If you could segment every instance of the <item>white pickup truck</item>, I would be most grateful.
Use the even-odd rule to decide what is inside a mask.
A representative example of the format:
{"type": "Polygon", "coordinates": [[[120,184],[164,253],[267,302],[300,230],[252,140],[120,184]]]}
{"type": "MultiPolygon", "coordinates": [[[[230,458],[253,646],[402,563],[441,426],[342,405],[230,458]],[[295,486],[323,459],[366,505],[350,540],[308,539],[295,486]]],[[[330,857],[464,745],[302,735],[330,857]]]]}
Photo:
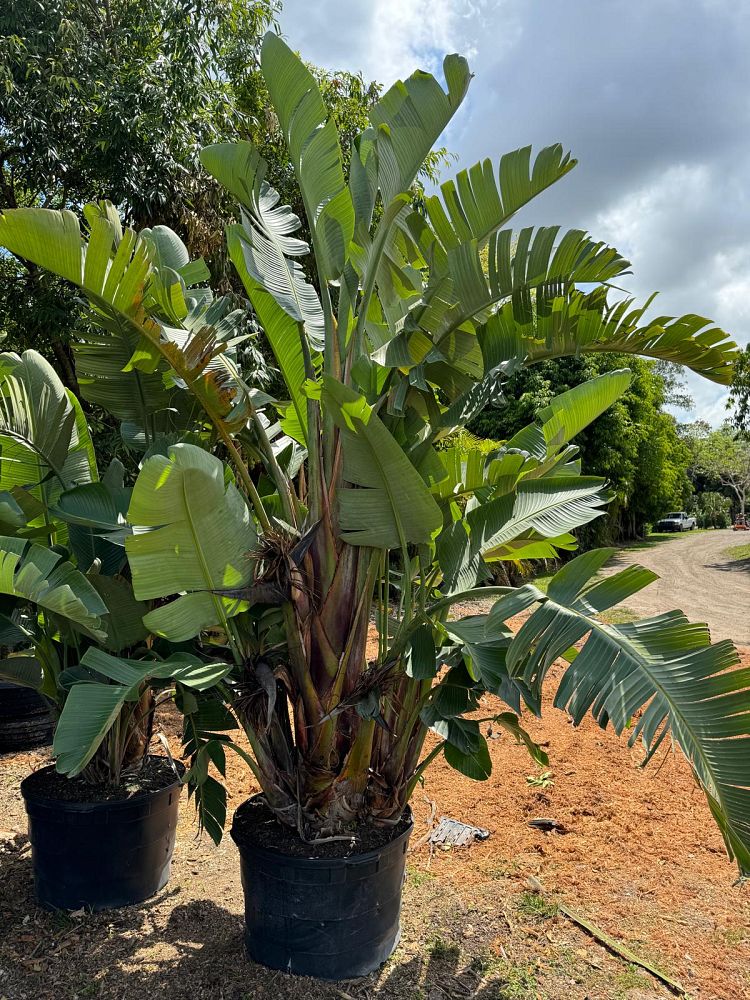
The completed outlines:
{"type": "Polygon", "coordinates": [[[658,522],[655,527],[657,531],[684,531],[696,529],[696,519],[685,512],[672,512],[658,522]]]}

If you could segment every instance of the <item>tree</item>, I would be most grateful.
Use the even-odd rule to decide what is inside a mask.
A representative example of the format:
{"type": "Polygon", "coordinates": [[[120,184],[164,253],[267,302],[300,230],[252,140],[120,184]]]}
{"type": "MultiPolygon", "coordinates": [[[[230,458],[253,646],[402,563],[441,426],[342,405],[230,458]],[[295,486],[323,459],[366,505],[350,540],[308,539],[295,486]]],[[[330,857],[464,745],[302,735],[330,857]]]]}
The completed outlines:
{"type": "MultiPolygon", "coordinates": [[[[5,7],[0,25],[0,209],[33,204],[59,208],[78,206],[107,194],[136,229],[163,223],[182,233],[194,252],[210,255],[221,248],[223,200],[219,187],[199,178],[199,151],[209,141],[246,133],[264,115],[257,68],[259,41],[277,12],[277,0],[164,0],[109,0],[101,5],[88,0],[21,0],[5,7]],[[233,88],[236,79],[244,80],[241,104],[233,88]]],[[[0,327],[11,350],[34,348],[53,360],[66,386],[79,392],[67,343],[83,319],[79,304],[61,281],[5,255],[0,261],[0,327]]]]}
{"type": "MultiPolygon", "coordinates": [[[[735,708],[747,681],[731,642],[711,645],[708,632],[679,613],[613,626],[598,615],[654,579],[648,570],[630,567],[602,581],[596,576],[611,550],[582,554],[557,573],[548,590],[481,587],[491,560],[544,557],[575,544],[570,532],[600,515],[610,495],[602,478],[582,476],[572,439],[623,395],[633,376],[626,370],[607,371],[550,401],[533,422],[492,455],[435,450],[436,443],[476,415],[513,371],[549,359],[582,353],[644,355],[682,363],[724,385],[730,378],[736,349],[723,332],[692,315],[643,321],[645,306],[608,301],[609,285],[630,266],[617,252],[577,230],[508,228],[511,217],[575,165],[560,146],[518,150],[460,173],[415,212],[410,189],[426,156],[460,106],[472,76],[464,59],[452,54],[443,63],[447,89],[421,71],[387,91],[370,112],[370,125],[355,141],[347,178],[339,138],[311,73],[275,34],[263,40],[262,70],[305,206],[319,287],[307,281],[297,220],[265,182],[268,166],[249,142],[217,143],[203,150],[202,164],[241,205],[227,232],[228,250],[284,376],[285,399],[259,398],[227,353],[222,324],[195,320],[185,296],[196,262],[169,269],[149,236],[121,230],[111,206],[87,206],[88,239],[74,214],[19,208],[0,217],[0,244],[76,285],[102,332],[76,358],[112,366],[112,384],[101,384],[102,406],[128,403],[147,450],[129,505],[126,547],[136,598],[154,602],[143,623],[170,642],[203,641],[232,663],[231,682],[221,690],[246,731],[252,752],[245,756],[275,817],[308,841],[398,821],[425,768],[439,754],[468,777],[485,779],[492,768],[483,725],[504,728],[540,754],[520,725],[521,704],[540,710],[542,685],[553,662],[579,643],[555,699],[579,722],[590,709],[600,723],[642,738],[651,754],[671,731],[704,787],[729,849],[750,873],[750,793],[744,747],[750,724],[735,708]],[[496,600],[489,614],[449,620],[449,608],[478,595],[496,600]],[[474,714],[487,691],[503,698],[509,708],[481,721],[474,714]],[[165,442],[155,421],[168,389],[174,434],[165,442]],[[506,622],[521,611],[531,612],[523,629],[514,635],[506,622]],[[113,347],[132,350],[128,364],[113,366],[113,347]],[[282,417],[272,433],[259,405],[282,417]],[[368,656],[368,630],[374,616],[376,652],[368,656]],[[430,728],[438,741],[424,751],[430,728]]],[[[222,764],[226,739],[205,730],[191,736],[192,772],[212,781],[205,822],[220,836],[222,801],[207,765],[222,764]]]]}
{"type": "Polygon", "coordinates": [[[684,433],[692,454],[692,463],[695,470],[729,490],[734,495],[740,514],[745,515],[747,501],[750,494],[750,441],[739,437],[728,424],[714,431],[703,422],[686,426],[684,433]]]}
{"type": "Polygon", "coordinates": [[[182,231],[213,224],[217,209],[216,189],[197,180],[199,148],[219,136],[238,135],[258,119],[262,106],[251,97],[260,39],[278,10],[275,0],[210,0],[108,0],[102,5],[85,0],[17,0],[0,21],[0,85],[5,93],[0,120],[0,207],[42,203],[49,207],[66,207],[108,195],[137,229],[160,222],[182,231]],[[234,95],[233,80],[245,80],[242,109],[234,95]]]}
{"type": "Polygon", "coordinates": [[[698,528],[725,528],[729,526],[731,513],[731,500],[719,493],[711,491],[707,491],[696,494],[694,508],[697,516],[698,528]]]}
{"type": "Polygon", "coordinates": [[[750,433],[750,343],[738,357],[735,366],[735,372],[728,403],[728,408],[733,410],[732,422],[735,428],[746,436],[750,433]]]}

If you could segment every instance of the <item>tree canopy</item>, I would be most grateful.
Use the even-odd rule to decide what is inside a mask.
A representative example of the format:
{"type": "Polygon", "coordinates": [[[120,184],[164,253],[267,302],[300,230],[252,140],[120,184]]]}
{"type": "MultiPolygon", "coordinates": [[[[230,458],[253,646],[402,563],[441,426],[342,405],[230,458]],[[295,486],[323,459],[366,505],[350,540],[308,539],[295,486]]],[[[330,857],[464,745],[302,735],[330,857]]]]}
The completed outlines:
{"type": "Polygon", "coordinates": [[[739,354],[734,366],[734,379],[731,387],[728,406],[732,413],[731,421],[735,428],[746,435],[750,432],[750,344],[748,344],[743,352],[739,354]]]}
{"type": "Polygon", "coordinates": [[[710,484],[723,486],[732,495],[740,514],[744,514],[750,491],[750,442],[737,434],[728,423],[721,428],[712,430],[703,420],[684,427],[683,434],[691,453],[691,464],[693,469],[707,479],[710,484]]]}
{"type": "Polygon", "coordinates": [[[182,230],[205,218],[215,189],[199,176],[198,155],[202,144],[246,130],[261,113],[261,103],[252,94],[259,40],[279,9],[275,0],[112,0],[101,5],[82,0],[17,0],[0,21],[0,85],[5,92],[0,123],[0,158],[2,207],[38,203],[57,208],[108,195],[117,203],[128,222],[139,228],[156,222],[171,223],[182,230]],[[233,81],[243,79],[242,101],[238,101],[233,81]]]}

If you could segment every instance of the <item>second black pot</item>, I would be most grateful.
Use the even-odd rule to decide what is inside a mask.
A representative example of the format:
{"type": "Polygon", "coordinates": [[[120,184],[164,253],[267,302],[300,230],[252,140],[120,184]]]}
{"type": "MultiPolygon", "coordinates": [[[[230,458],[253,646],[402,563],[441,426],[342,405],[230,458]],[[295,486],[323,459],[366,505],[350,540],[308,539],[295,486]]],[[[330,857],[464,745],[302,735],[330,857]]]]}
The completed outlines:
{"type": "Polygon", "coordinates": [[[36,774],[32,774],[22,782],[21,789],[28,816],[36,897],[43,907],[55,909],[103,909],[135,904],[151,896],[168,882],[175,841],[181,783],[177,775],[169,786],[123,799],[94,802],[67,801],[40,793],[35,787],[36,774]]]}
{"type": "Polygon", "coordinates": [[[47,745],[52,742],[53,723],[48,707],[40,696],[34,690],[6,682],[0,682],[0,753],[21,751],[47,745]]]}
{"type": "Polygon", "coordinates": [[[236,829],[243,809],[252,807],[252,799],[237,810],[231,831],[240,853],[242,882],[245,899],[245,942],[248,955],[259,964],[291,973],[330,980],[361,977],[379,968],[391,955],[400,938],[400,911],[408,841],[413,824],[380,849],[340,858],[316,858],[292,857],[276,850],[245,843],[236,829]]]}

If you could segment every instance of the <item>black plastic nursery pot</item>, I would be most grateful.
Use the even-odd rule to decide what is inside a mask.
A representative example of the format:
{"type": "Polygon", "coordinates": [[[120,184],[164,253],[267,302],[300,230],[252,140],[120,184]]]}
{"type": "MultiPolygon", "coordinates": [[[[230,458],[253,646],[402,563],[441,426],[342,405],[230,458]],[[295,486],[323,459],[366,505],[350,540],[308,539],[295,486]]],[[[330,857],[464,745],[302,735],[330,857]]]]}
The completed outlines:
{"type": "Polygon", "coordinates": [[[175,842],[181,784],[176,774],[172,783],[153,791],[140,791],[127,798],[85,802],[56,798],[37,788],[40,776],[55,770],[50,766],[27,777],[20,785],[28,817],[36,897],[41,906],[51,909],[86,909],[99,910],[135,904],[153,895],[168,882],[175,842]]]}
{"type": "Polygon", "coordinates": [[[53,724],[49,709],[39,694],[34,690],[7,682],[0,682],[0,753],[17,752],[47,745],[52,742],[53,724]]]}
{"type": "Polygon", "coordinates": [[[251,798],[236,811],[231,834],[239,850],[245,905],[245,944],[249,958],[272,969],[329,980],[339,980],[364,976],[380,967],[393,952],[400,938],[400,911],[408,842],[413,826],[409,813],[407,828],[382,847],[359,854],[329,858],[293,857],[269,846],[260,847],[248,841],[241,831],[243,811],[257,804],[251,798]]]}

